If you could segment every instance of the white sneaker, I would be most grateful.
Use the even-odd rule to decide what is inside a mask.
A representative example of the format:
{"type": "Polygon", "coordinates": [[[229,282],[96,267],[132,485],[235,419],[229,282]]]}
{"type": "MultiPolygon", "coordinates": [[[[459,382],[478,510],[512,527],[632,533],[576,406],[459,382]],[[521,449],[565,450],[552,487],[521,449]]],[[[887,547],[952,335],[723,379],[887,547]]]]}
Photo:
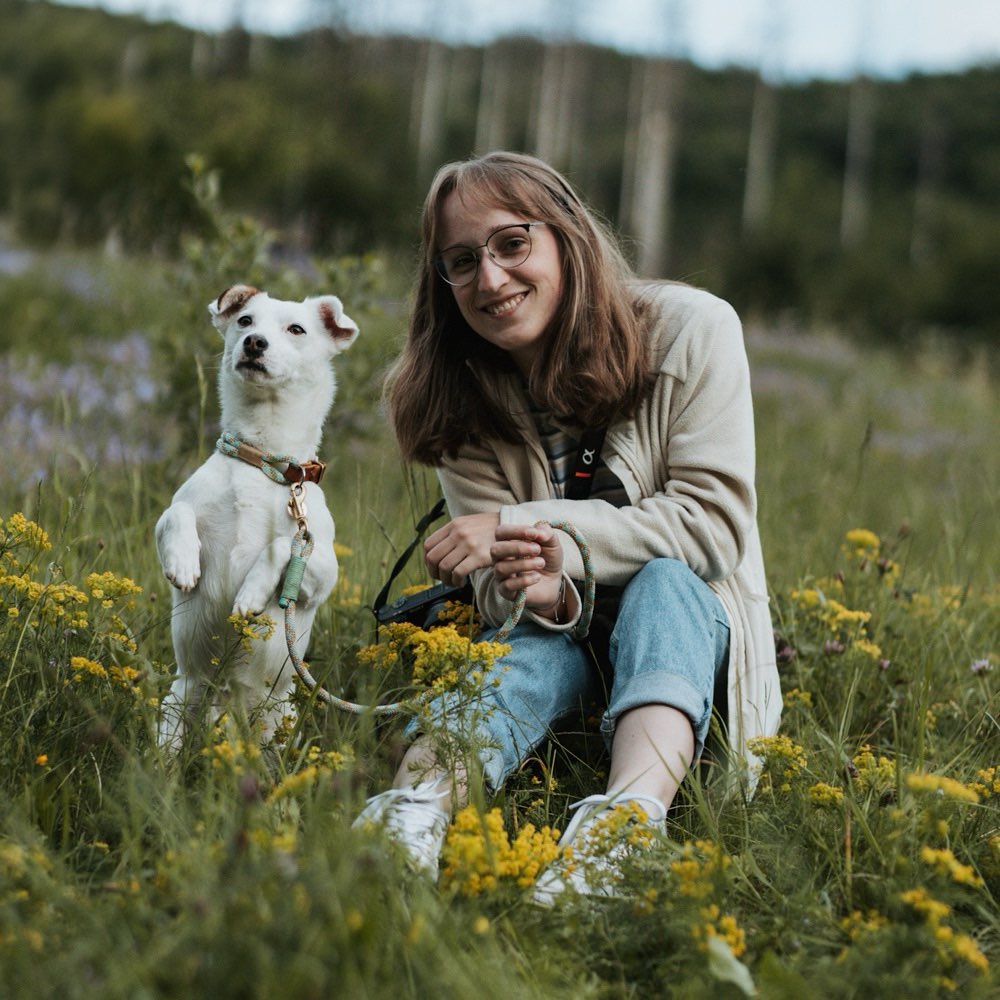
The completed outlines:
{"type": "Polygon", "coordinates": [[[615,896],[624,877],[619,864],[633,852],[651,846],[657,833],[664,831],[667,809],[660,800],[652,796],[623,792],[613,798],[607,795],[593,795],[576,802],[570,808],[576,812],[559,842],[561,856],[537,879],[532,900],[541,905],[551,905],[567,890],[583,895],[615,896]]]}
{"type": "Polygon", "coordinates": [[[409,865],[417,872],[437,879],[440,855],[450,817],[439,806],[440,801],[451,793],[437,782],[424,782],[412,787],[389,790],[369,798],[365,807],[352,824],[354,828],[380,828],[387,838],[398,846],[409,865]]]}

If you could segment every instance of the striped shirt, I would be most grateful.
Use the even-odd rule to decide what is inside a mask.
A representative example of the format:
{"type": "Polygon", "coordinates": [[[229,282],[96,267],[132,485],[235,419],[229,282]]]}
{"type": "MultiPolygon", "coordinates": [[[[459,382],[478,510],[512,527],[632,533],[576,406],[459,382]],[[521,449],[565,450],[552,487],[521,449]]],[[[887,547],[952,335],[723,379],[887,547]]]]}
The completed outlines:
{"type": "MultiPolygon", "coordinates": [[[[580,439],[577,433],[569,431],[559,424],[549,412],[539,408],[530,401],[531,415],[548,461],[551,498],[564,498],[568,479],[573,475],[580,439]]],[[[599,457],[595,470],[589,497],[603,500],[617,507],[627,506],[629,502],[627,494],[620,480],[599,457]]]]}

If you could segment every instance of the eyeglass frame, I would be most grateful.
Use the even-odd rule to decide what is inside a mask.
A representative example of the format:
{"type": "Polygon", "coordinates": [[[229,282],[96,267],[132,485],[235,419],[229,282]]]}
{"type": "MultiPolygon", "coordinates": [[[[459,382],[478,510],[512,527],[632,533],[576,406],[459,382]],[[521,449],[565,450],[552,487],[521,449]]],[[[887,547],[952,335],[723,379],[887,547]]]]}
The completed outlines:
{"type": "Polygon", "coordinates": [[[549,224],[543,221],[532,221],[506,224],[497,228],[490,232],[485,242],[475,247],[471,247],[463,244],[454,244],[444,248],[432,258],[431,262],[435,271],[445,283],[454,288],[464,287],[476,280],[478,276],[481,264],[480,250],[485,249],[493,263],[505,270],[520,266],[529,258],[533,248],[533,243],[531,239],[531,228],[538,226],[544,226],[549,224]],[[528,250],[524,257],[517,263],[508,266],[500,263],[489,249],[489,244],[495,235],[511,228],[523,228],[528,238],[528,250]],[[475,268],[468,280],[457,283],[449,279],[444,272],[444,265],[443,256],[447,251],[459,248],[469,250],[475,257],[475,268]]]}

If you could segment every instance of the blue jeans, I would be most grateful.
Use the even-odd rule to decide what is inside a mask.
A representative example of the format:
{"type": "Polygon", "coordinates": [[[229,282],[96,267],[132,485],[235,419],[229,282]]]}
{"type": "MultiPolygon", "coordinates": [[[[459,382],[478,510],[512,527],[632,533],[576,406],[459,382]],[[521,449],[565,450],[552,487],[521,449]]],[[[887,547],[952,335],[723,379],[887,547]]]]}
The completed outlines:
{"type": "MultiPolygon", "coordinates": [[[[725,675],[728,663],[729,627],[725,612],[715,593],[681,561],[661,557],[646,564],[624,588],[609,643],[610,691],[588,648],[564,632],[552,632],[523,618],[507,640],[512,651],[496,665],[500,684],[484,686],[482,710],[475,713],[480,756],[486,783],[494,792],[547,735],[553,723],[597,700],[606,705],[601,727],[610,748],[617,719],[630,709],[649,704],[666,704],[687,714],[695,735],[695,760],[700,756],[709,729],[717,674],[725,675]]],[[[497,630],[484,631],[481,640],[490,640],[497,630]]],[[[442,722],[446,722],[449,708],[442,703],[442,722]]]]}

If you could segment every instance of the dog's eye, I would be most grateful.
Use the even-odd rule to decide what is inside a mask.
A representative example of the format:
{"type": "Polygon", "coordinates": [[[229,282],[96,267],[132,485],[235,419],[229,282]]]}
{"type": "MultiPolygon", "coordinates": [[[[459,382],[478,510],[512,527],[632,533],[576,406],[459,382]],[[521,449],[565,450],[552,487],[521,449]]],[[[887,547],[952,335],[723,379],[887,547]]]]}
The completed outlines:
{"type": "Polygon", "coordinates": [[[302,326],[298,324],[291,324],[288,328],[289,332],[297,336],[304,335],[306,334],[306,330],[302,326]]]}
{"type": "Polygon", "coordinates": [[[253,323],[253,319],[251,315],[246,314],[239,317],[237,321],[238,326],[245,328],[251,326],[253,323]]]}

